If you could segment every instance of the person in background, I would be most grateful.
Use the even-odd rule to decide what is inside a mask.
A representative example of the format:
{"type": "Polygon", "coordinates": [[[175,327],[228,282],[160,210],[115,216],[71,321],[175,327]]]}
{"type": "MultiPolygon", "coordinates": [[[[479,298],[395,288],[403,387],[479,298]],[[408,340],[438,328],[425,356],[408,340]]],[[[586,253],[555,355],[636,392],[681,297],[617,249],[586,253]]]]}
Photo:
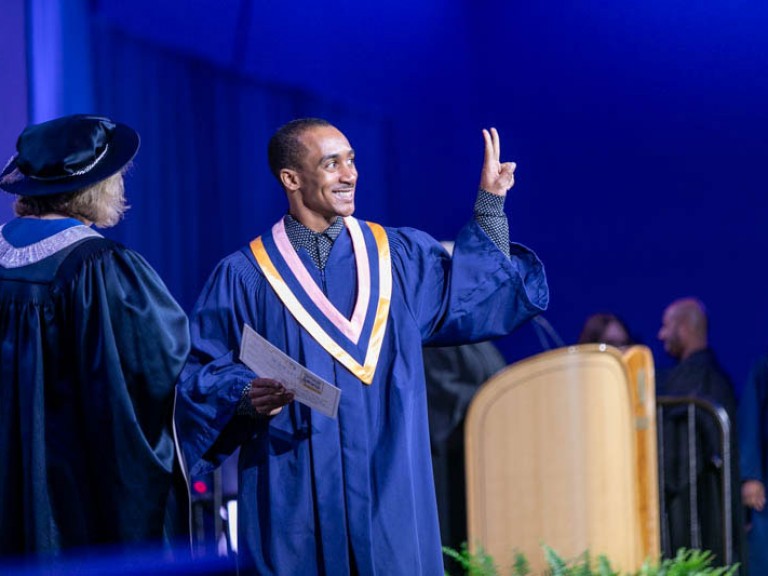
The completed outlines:
{"type": "Polygon", "coordinates": [[[748,560],[747,565],[749,574],[757,576],[768,573],[768,511],[765,506],[766,502],[766,493],[765,488],[768,471],[768,353],[764,353],[757,360],[753,366],[746,384],[743,389],[738,409],[739,439],[741,482],[741,498],[747,514],[747,538],[748,560]]]}
{"type": "Polygon", "coordinates": [[[729,521],[733,528],[733,548],[738,562],[740,543],[740,508],[735,487],[739,485],[735,395],[730,378],[721,367],[708,343],[708,317],[703,303],[696,298],[681,298],[673,302],[665,309],[658,337],[664,344],[664,349],[678,363],[670,371],[660,374],[656,396],[693,397],[705,400],[725,410],[730,421],[731,484],[734,488],[733,493],[732,518],[723,518],[721,481],[724,451],[721,445],[719,429],[712,415],[700,409],[696,410],[697,447],[695,455],[689,450],[687,409],[683,408],[669,408],[665,410],[663,422],[662,462],[664,483],[661,489],[665,500],[666,518],[661,518],[663,534],[667,534],[669,547],[664,551],[672,556],[679,547],[694,548],[690,530],[700,530],[701,548],[712,551],[718,563],[723,564],[724,537],[723,520],[729,521]],[[694,455],[696,460],[697,507],[698,523],[694,523],[690,503],[691,485],[688,464],[694,455]]]}
{"type": "Polygon", "coordinates": [[[579,336],[578,344],[595,343],[604,343],[621,349],[625,349],[634,343],[627,326],[624,321],[614,314],[610,313],[596,313],[587,318],[579,336]]]}
{"type": "Polygon", "coordinates": [[[26,127],[17,140],[17,152],[0,175],[0,188],[17,196],[14,207],[17,217],[0,227],[0,501],[0,556],[50,558],[108,551],[130,555],[146,547],[171,547],[187,506],[175,499],[186,494],[173,492],[175,453],[172,426],[174,383],[189,351],[188,319],[158,276],[141,255],[104,237],[94,229],[115,226],[126,209],[123,175],[139,147],[139,135],[130,127],[101,116],[73,115],[26,127]]]}
{"type": "Polygon", "coordinates": [[[500,161],[500,140],[495,129],[483,131],[485,154],[473,219],[458,235],[453,258],[429,234],[410,228],[388,228],[354,218],[357,183],[356,153],[343,133],[324,119],[296,119],[277,130],[268,144],[269,167],[287,196],[288,213],[267,232],[219,263],[203,290],[191,317],[192,352],[178,383],[176,423],[185,460],[193,476],[214,468],[239,445],[238,564],[241,571],[255,574],[444,576],[432,471],[422,349],[423,344],[452,345],[506,334],[547,306],[548,290],[542,264],[528,248],[510,242],[503,202],[514,181],[515,164],[500,161]],[[260,377],[238,361],[241,339],[246,323],[284,353],[341,390],[337,418],[292,401],[301,382],[260,377]]]}
{"type": "MultiPolygon", "coordinates": [[[[442,544],[458,551],[467,538],[464,432],[464,422],[467,410],[474,395],[482,384],[506,366],[506,361],[496,346],[490,340],[456,346],[428,346],[423,348],[423,354],[427,391],[427,401],[432,459],[442,544]]],[[[443,241],[443,245],[449,253],[453,253],[453,242],[443,241]]]]}

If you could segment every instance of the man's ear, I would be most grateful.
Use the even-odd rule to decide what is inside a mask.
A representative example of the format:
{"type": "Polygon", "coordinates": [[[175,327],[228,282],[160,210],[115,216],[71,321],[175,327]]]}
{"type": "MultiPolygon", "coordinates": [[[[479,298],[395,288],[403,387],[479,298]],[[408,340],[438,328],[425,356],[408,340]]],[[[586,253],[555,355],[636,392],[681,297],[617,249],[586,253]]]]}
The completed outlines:
{"type": "Polygon", "coordinates": [[[300,178],[298,174],[295,170],[285,168],[280,171],[280,179],[284,188],[289,191],[294,191],[300,188],[300,178]]]}

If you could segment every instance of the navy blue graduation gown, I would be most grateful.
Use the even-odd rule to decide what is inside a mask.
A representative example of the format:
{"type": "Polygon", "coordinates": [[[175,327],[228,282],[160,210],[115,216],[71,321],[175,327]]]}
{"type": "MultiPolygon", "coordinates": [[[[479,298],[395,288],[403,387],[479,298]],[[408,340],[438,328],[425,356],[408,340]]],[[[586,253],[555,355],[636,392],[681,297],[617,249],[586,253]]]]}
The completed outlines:
{"type": "MultiPolygon", "coordinates": [[[[50,558],[103,545],[121,551],[164,541],[165,510],[171,503],[171,486],[175,452],[171,426],[175,379],[183,366],[189,346],[187,318],[157,275],[141,256],[79,225],[61,233],[82,233],[84,237],[63,247],[42,249],[44,257],[29,265],[0,267],[0,394],[0,556],[35,555],[50,558]]],[[[0,249],[6,261],[15,254],[13,245],[1,240],[0,249]]],[[[24,218],[21,227],[46,226],[45,221],[24,218]]],[[[56,247],[59,236],[48,237],[56,247]]]]}
{"type": "MultiPolygon", "coordinates": [[[[461,231],[452,260],[436,240],[414,229],[386,229],[391,262],[391,298],[380,350],[370,384],[366,384],[320,345],[286,308],[248,247],[224,259],[210,277],[191,316],[192,351],[178,384],[176,422],[182,452],[192,475],[208,473],[239,445],[238,560],[247,573],[291,575],[397,574],[443,576],[443,563],[431,465],[425,382],[421,348],[423,343],[450,344],[479,340],[507,333],[548,305],[548,290],[542,265],[534,254],[520,245],[511,245],[512,257],[507,259],[474,221],[461,231]],[[293,402],[269,420],[235,414],[243,389],[256,375],[237,360],[243,325],[247,324],[293,358],[342,390],[337,420],[293,402]]],[[[343,316],[352,318],[358,293],[356,260],[348,228],[334,243],[324,272],[318,270],[304,249],[297,254],[311,278],[343,316]]],[[[301,303],[346,352],[361,362],[377,338],[373,327],[379,283],[378,254],[371,230],[363,223],[373,296],[358,344],[349,341],[324,319],[279,257],[271,233],[263,235],[265,249],[301,303]]]]}

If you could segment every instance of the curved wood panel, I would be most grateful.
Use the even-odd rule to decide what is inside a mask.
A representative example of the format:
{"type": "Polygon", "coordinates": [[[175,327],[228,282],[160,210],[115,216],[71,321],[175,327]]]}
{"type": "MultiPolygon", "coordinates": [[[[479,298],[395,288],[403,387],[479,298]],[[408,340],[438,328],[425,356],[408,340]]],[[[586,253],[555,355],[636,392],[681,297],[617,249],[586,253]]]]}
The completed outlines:
{"type": "Polygon", "coordinates": [[[503,574],[509,569],[515,550],[525,553],[535,574],[546,567],[540,545],[549,545],[565,558],[575,558],[588,549],[593,556],[604,553],[618,570],[637,570],[645,559],[637,480],[637,455],[634,411],[626,365],[619,350],[603,345],[584,345],[549,351],[510,366],[484,384],[471,403],[465,427],[469,545],[473,551],[481,547],[493,557],[503,574]]]}
{"type": "Polygon", "coordinates": [[[655,383],[655,370],[651,351],[648,347],[638,345],[631,347],[623,353],[623,358],[627,368],[630,381],[630,393],[634,410],[637,467],[636,465],[636,484],[641,527],[642,550],[644,557],[659,558],[660,552],[659,487],[658,482],[658,444],[656,424],[655,383]]]}

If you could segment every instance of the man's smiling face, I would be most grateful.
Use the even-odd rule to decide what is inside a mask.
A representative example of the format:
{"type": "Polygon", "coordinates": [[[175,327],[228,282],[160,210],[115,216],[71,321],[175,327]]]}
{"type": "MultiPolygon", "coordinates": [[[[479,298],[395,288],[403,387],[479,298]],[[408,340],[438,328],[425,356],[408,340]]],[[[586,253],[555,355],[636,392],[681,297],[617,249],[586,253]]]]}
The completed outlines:
{"type": "Polygon", "coordinates": [[[288,193],[290,212],[297,220],[312,230],[319,231],[325,230],[338,216],[351,216],[354,212],[355,206],[354,202],[355,188],[358,176],[355,164],[355,154],[347,139],[339,130],[332,126],[315,126],[306,130],[299,136],[299,140],[306,150],[300,165],[292,171],[295,179],[292,188],[288,193]]]}

